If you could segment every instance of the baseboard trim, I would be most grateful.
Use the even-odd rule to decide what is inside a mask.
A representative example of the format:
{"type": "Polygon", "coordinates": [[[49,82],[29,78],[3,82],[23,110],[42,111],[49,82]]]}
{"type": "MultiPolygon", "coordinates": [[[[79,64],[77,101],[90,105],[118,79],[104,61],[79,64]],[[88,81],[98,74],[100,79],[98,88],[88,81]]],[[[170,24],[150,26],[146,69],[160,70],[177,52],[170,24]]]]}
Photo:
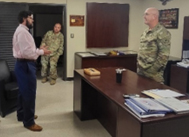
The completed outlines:
{"type": "Polygon", "coordinates": [[[75,79],[72,77],[66,77],[68,78],[62,80],[66,81],[73,81],[75,79]]]}

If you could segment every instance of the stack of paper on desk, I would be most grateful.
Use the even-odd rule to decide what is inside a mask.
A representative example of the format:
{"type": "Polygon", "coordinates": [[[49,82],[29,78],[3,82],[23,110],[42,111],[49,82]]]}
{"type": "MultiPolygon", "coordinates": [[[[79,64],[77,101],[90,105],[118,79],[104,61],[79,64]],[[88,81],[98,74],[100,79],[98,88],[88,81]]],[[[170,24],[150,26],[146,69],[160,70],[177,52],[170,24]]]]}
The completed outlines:
{"type": "Polygon", "coordinates": [[[185,95],[171,90],[169,89],[149,89],[151,90],[146,90],[141,92],[146,95],[156,99],[160,98],[164,97],[162,98],[173,97],[178,97],[185,96],[185,95]]]}
{"type": "Polygon", "coordinates": [[[135,114],[141,118],[151,117],[164,116],[166,113],[171,112],[173,111],[159,103],[155,100],[150,98],[131,98],[129,99],[125,99],[125,105],[129,107],[135,114]]]}
{"type": "Polygon", "coordinates": [[[82,57],[91,57],[96,56],[90,53],[84,52],[82,53],[78,53],[78,55],[80,55],[82,57]]]}
{"type": "Polygon", "coordinates": [[[185,68],[189,68],[189,63],[181,62],[177,62],[177,65],[185,68]]]}
{"type": "Polygon", "coordinates": [[[176,113],[178,114],[181,113],[189,113],[189,104],[185,103],[182,101],[175,98],[160,98],[155,100],[157,100],[157,101],[171,109],[176,113]]]}
{"type": "Polygon", "coordinates": [[[178,113],[189,113],[189,104],[183,102],[183,101],[176,99],[176,97],[178,97],[185,96],[185,95],[171,90],[169,89],[150,89],[152,90],[148,90],[142,91],[142,93],[148,96],[153,98],[163,105],[167,107],[173,111],[173,112],[178,113]]]}
{"type": "Polygon", "coordinates": [[[99,56],[106,56],[107,54],[100,52],[90,52],[93,54],[99,56]]]}

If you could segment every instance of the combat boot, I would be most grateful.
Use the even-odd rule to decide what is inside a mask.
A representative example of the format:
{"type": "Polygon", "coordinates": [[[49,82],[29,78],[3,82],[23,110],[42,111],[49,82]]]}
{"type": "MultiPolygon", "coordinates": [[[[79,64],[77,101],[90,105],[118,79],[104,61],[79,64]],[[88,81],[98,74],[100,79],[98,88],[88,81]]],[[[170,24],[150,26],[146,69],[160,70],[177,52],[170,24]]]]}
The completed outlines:
{"type": "Polygon", "coordinates": [[[47,77],[43,77],[41,81],[43,83],[47,82],[48,81],[47,77]]]}
{"type": "Polygon", "coordinates": [[[50,81],[50,85],[52,85],[56,84],[56,79],[51,79],[50,81]]]}

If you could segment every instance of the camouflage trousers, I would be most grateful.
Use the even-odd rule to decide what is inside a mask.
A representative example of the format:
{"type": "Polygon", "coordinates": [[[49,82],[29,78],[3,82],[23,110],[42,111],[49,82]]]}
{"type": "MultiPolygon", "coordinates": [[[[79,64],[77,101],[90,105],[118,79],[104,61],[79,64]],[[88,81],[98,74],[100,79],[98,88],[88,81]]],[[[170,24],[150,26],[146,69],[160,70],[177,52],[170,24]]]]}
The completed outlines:
{"type": "Polygon", "coordinates": [[[42,77],[46,77],[48,76],[52,79],[57,79],[57,64],[59,57],[60,56],[56,56],[56,55],[54,56],[41,56],[41,64],[42,66],[41,71],[41,75],[42,77]]]}
{"type": "Polygon", "coordinates": [[[152,73],[148,72],[145,70],[139,69],[138,67],[137,72],[138,74],[149,78],[154,80],[158,82],[163,84],[164,82],[163,71],[157,72],[153,73],[155,72],[152,73]]]}

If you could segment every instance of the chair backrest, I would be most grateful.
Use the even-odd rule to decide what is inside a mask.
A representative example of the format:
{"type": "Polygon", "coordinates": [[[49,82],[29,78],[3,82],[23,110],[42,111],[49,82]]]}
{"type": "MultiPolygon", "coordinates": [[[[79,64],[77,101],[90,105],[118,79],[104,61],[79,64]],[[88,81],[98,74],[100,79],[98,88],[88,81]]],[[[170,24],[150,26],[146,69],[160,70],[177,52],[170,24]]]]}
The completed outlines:
{"type": "Polygon", "coordinates": [[[10,75],[11,77],[10,70],[6,61],[4,60],[0,60],[0,80],[4,80],[5,82],[6,83],[10,81],[10,75]]]}

